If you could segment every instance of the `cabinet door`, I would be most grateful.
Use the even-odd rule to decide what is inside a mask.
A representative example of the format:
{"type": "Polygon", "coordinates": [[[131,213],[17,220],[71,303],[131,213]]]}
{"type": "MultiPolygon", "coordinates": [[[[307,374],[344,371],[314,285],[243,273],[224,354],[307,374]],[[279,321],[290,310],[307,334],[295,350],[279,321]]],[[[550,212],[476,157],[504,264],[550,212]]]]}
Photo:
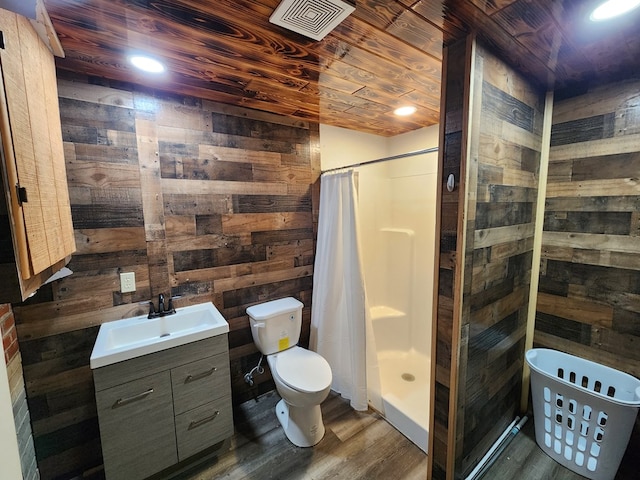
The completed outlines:
{"type": "Polygon", "coordinates": [[[170,374],[166,371],[101,391],[97,393],[97,404],[105,471],[107,480],[135,480],[147,477],[177,463],[177,456],[170,374]]]}
{"type": "Polygon", "coordinates": [[[0,26],[5,42],[5,48],[0,50],[0,59],[4,87],[5,101],[0,105],[3,149],[5,159],[6,179],[14,229],[14,239],[21,279],[27,280],[64,260],[75,251],[75,245],[68,190],[58,101],[54,59],[27,19],[0,9],[0,26]],[[18,185],[26,192],[26,201],[15,192],[18,185]]]}

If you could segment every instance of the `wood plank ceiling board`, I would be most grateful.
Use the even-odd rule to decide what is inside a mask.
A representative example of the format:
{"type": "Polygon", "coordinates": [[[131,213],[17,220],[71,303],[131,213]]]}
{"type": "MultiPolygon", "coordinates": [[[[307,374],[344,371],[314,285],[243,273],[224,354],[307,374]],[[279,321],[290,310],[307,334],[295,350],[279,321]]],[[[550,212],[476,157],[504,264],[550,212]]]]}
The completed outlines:
{"type": "Polygon", "coordinates": [[[183,95],[191,95],[224,104],[234,105],[385,136],[391,136],[438,123],[443,47],[475,31],[509,64],[544,88],[577,92],[589,83],[640,74],[640,10],[626,15],[623,19],[598,26],[587,25],[586,16],[598,0],[357,0],[356,11],[319,42],[269,23],[269,17],[281,0],[129,0],[44,0],[67,57],[56,61],[59,69],[143,85],[183,95]],[[145,51],[164,60],[170,73],[154,79],[134,71],[125,58],[132,51],[145,51]],[[407,103],[418,107],[418,112],[408,120],[394,116],[392,110],[407,103]]]}

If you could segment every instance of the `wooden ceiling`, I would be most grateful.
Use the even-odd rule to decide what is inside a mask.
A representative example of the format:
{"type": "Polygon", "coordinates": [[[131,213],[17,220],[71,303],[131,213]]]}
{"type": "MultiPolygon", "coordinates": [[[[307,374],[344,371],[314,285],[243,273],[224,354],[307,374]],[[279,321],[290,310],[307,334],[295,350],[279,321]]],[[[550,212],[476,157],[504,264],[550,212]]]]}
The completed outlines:
{"type": "Polygon", "coordinates": [[[640,74],[640,9],[611,25],[587,29],[587,17],[596,0],[357,0],[357,10],[324,39],[317,42],[270,23],[268,19],[281,0],[43,0],[67,55],[56,63],[60,69],[136,83],[178,93],[380,135],[391,136],[438,123],[443,44],[449,44],[475,31],[516,67],[542,87],[578,91],[586,82],[640,74]],[[137,74],[125,59],[133,51],[144,51],[165,60],[169,73],[156,78],[137,74]],[[419,108],[417,114],[402,120],[392,113],[395,108],[410,104],[419,108]]]}

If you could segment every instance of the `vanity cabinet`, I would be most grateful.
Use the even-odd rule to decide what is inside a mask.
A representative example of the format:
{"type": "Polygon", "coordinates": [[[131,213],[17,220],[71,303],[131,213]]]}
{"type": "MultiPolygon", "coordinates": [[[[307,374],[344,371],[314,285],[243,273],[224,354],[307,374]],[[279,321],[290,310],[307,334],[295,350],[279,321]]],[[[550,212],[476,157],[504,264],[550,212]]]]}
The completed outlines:
{"type": "Polygon", "coordinates": [[[97,397],[97,404],[105,469],[108,478],[145,478],[151,474],[169,467],[177,462],[176,444],[173,417],[170,374],[168,371],[152,375],[104,390],[97,397]]]}
{"type": "Polygon", "coordinates": [[[0,8],[0,138],[1,142],[0,183],[0,276],[3,280],[0,284],[0,302],[20,302],[36,291],[54,273],[66,264],[75,250],[75,243],[67,181],[54,59],[52,53],[40,38],[28,18],[0,8]]]}
{"type": "Polygon", "coordinates": [[[202,340],[98,368],[93,371],[106,480],[124,479],[129,480],[144,479],[223,441],[233,435],[233,425],[227,333],[202,340]]]}

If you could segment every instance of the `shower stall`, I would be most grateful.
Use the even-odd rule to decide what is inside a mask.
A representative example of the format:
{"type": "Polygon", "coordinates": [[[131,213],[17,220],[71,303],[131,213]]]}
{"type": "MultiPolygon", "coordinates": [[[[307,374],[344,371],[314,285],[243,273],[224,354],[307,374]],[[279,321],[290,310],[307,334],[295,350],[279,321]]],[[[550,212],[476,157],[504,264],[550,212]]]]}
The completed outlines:
{"type": "Polygon", "coordinates": [[[428,440],[429,400],[434,259],[437,170],[437,153],[433,151],[357,167],[359,196],[360,242],[370,321],[367,326],[367,390],[369,403],[383,414],[390,423],[426,452],[428,440]]]}

